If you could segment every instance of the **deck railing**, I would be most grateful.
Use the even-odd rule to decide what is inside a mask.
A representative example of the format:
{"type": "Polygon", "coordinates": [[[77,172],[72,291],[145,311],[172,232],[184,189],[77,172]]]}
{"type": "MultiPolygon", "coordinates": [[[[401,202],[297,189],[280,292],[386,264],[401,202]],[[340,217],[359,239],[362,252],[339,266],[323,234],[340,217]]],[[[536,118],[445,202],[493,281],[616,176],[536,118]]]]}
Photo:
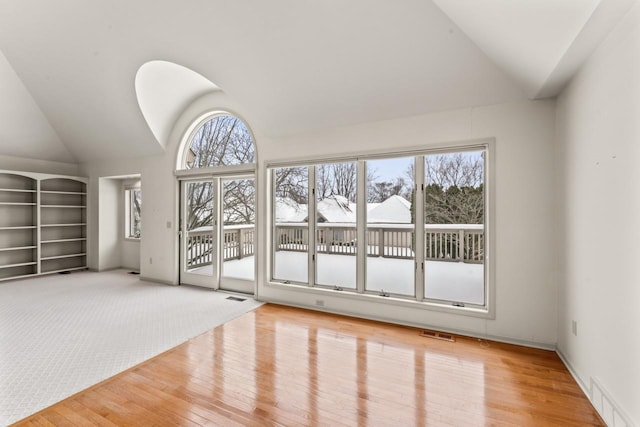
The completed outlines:
{"type": "MultiPolygon", "coordinates": [[[[470,263],[483,263],[485,250],[484,226],[475,224],[449,225],[425,224],[424,245],[425,260],[454,261],[470,263]]],[[[409,259],[414,257],[413,249],[415,236],[414,227],[410,224],[369,224],[367,228],[367,255],[374,257],[409,259]]],[[[347,224],[339,225],[325,223],[317,225],[316,249],[318,253],[346,255],[356,255],[357,234],[355,225],[347,224]]],[[[253,225],[235,225],[224,228],[222,247],[224,261],[243,258],[255,254],[255,230],[253,225]]],[[[309,251],[308,226],[304,222],[293,224],[277,224],[275,230],[275,251],[288,251],[305,252],[309,251]]],[[[188,232],[187,252],[187,260],[189,268],[195,268],[212,263],[213,241],[211,230],[200,230],[188,232]]]]}
{"type": "MultiPolygon", "coordinates": [[[[426,224],[424,238],[425,260],[460,261],[470,263],[482,263],[484,259],[485,242],[483,224],[462,224],[448,225],[426,224]]],[[[414,226],[410,224],[367,224],[367,255],[380,257],[410,259],[414,257],[414,226]]],[[[318,253],[356,255],[356,230],[355,225],[336,225],[327,223],[317,224],[317,233],[316,244],[318,253]]],[[[308,251],[308,228],[306,224],[278,224],[275,230],[276,250],[297,251],[304,252],[308,251]]]]}
{"type": "MultiPolygon", "coordinates": [[[[252,225],[235,225],[224,227],[222,243],[223,261],[242,258],[254,255],[255,251],[255,227],[252,225]]],[[[189,269],[210,265],[212,261],[214,245],[212,233],[210,229],[196,229],[187,233],[187,264],[189,269]]]]}

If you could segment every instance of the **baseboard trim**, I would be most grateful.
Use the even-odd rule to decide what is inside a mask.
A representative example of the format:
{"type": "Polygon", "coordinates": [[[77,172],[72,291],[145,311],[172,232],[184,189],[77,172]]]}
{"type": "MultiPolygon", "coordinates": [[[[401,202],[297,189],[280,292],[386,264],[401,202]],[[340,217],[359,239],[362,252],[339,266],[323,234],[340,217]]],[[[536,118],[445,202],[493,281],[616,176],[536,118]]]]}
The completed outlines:
{"type": "Polygon", "coordinates": [[[572,376],[587,398],[591,401],[591,391],[589,387],[583,382],[581,378],[577,373],[573,366],[559,348],[556,348],[555,351],[572,376]]]}
{"type": "Polygon", "coordinates": [[[558,347],[555,351],[587,398],[601,418],[604,423],[609,426],[617,426],[634,427],[635,425],[607,391],[598,380],[590,376],[588,385],[584,382],[568,359],[558,347]]]}
{"type": "Polygon", "coordinates": [[[539,343],[516,339],[490,335],[479,334],[472,331],[449,328],[444,328],[438,325],[431,325],[400,321],[382,316],[368,315],[363,315],[351,312],[331,309],[324,307],[313,306],[311,305],[297,304],[275,298],[269,298],[257,297],[259,301],[294,307],[347,316],[361,319],[378,321],[380,322],[389,323],[418,328],[426,328],[463,336],[509,344],[524,346],[544,350],[553,351],[557,350],[555,344],[551,344],[539,343]]]}
{"type": "Polygon", "coordinates": [[[178,286],[178,284],[173,282],[159,279],[152,278],[145,276],[140,275],[139,278],[142,281],[167,285],[174,286],[178,286]]]}

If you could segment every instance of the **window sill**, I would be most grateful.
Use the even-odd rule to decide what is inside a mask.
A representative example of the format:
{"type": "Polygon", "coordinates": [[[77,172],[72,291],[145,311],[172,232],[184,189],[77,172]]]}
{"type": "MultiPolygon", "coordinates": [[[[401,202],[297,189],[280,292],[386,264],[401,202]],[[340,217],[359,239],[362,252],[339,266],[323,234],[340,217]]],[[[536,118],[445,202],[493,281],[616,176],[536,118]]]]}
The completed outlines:
{"type": "MultiPolygon", "coordinates": [[[[402,307],[427,310],[465,316],[489,319],[494,319],[495,315],[490,309],[477,307],[462,307],[454,306],[449,303],[439,303],[431,301],[420,301],[392,296],[382,296],[375,294],[367,293],[361,294],[346,290],[338,291],[333,289],[317,287],[308,287],[303,285],[269,281],[266,286],[278,289],[341,298],[355,300],[363,302],[388,304],[402,307]]],[[[314,306],[308,306],[311,308],[318,308],[314,306]]]]}
{"type": "Polygon", "coordinates": [[[141,239],[142,238],[126,237],[123,239],[126,241],[133,242],[137,242],[139,243],[141,239]]]}

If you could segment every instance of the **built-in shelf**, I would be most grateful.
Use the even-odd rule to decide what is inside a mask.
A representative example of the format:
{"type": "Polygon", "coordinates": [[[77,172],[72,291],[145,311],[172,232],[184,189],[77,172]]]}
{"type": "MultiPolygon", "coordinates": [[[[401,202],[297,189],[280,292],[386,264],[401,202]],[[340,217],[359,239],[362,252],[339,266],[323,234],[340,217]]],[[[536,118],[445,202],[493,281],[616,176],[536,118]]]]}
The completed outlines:
{"type": "Polygon", "coordinates": [[[87,224],[85,223],[72,223],[66,224],[62,223],[64,224],[41,224],[41,227],[65,227],[80,226],[84,226],[87,224]]]}
{"type": "Polygon", "coordinates": [[[87,239],[83,237],[84,238],[74,238],[62,239],[46,240],[42,240],[41,242],[42,244],[57,243],[71,242],[86,241],[87,239]]]}
{"type": "Polygon", "coordinates": [[[40,258],[42,262],[43,261],[52,260],[58,259],[69,258],[77,257],[86,256],[86,253],[77,253],[75,254],[70,254],[60,255],[45,257],[40,258]]]}
{"type": "Polygon", "coordinates": [[[67,271],[86,269],[87,233],[87,214],[86,209],[88,180],[84,178],[25,172],[17,172],[0,170],[0,237],[0,281],[16,278],[67,271]]]}
{"type": "Polygon", "coordinates": [[[20,251],[21,250],[35,249],[38,247],[36,246],[23,246],[19,247],[14,247],[4,248],[0,248],[0,252],[20,251]]]}
{"type": "Polygon", "coordinates": [[[86,206],[80,205],[41,205],[42,208],[79,208],[83,209],[87,207],[86,206]]]}
{"type": "Polygon", "coordinates": [[[22,189],[16,189],[4,188],[0,188],[0,192],[7,192],[26,193],[34,193],[38,192],[36,190],[22,189]]]}
{"type": "Polygon", "coordinates": [[[39,193],[44,194],[56,194],[75,195],[85,195],[88,193],[84,192],[80,192],[66,191],[44,191],[44,190],[39,193]]]}
{"type": "Polygon", "coordinates": [[[35,206],[36,204],[37,203],[27,202],[0,202],[0,205],[7,206],[35,206]]]}
{"type": "Polygon", "coordinates": [[[35,265],[38,263],[34,261],[35,262],[29,262],[10,264],[4,265],[0,265],[0,269],[3,269],[17,267],[33,265],[35,265]]]}
{"type": "Polygon", "coordinates": [[[10,226],[0,227],[0,230],[18,230],[31,229],[35,229],[38,227],[34,225],[30,225],[28,226],[10,226]]]}

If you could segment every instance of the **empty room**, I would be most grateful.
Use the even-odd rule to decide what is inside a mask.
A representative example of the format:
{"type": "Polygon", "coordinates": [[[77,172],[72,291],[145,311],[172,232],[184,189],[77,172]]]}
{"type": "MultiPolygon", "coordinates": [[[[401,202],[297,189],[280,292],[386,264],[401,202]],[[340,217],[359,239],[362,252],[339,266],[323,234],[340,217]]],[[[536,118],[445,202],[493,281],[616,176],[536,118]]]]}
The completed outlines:
{"type": "Polygon", "coordinates": [[[530,0],[268,1],[171,0],[91,1],[0,0],[0,425],[95,425],[548,426],[640,426],[640,245],[640,2],[636,0],[530,0]]]}

